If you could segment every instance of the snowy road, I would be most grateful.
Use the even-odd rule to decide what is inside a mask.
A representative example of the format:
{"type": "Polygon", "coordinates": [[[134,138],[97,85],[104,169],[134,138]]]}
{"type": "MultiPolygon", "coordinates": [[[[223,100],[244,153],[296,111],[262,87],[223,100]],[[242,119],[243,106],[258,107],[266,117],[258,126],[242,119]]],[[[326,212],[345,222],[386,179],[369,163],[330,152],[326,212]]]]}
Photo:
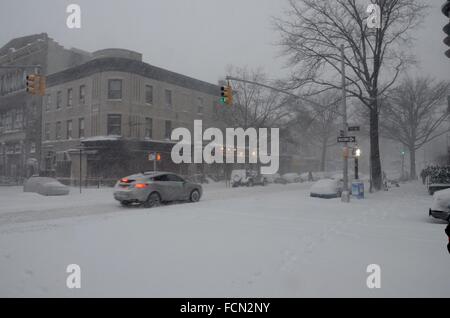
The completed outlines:
{"type": "Polygon", "coordinates": [[[154,209],[122,208],[112,199],[112,189],[83,189],[81,196],[75,188],[68,197],[42,197],[35,194],[23,193],[20,188],[0,188],[0,296],[58,296],[69,297],[92,296],[198,297],[257,297],[340,296],[407,297],[414,296],[435,297],[450,296],[450,257],[446,250],[445,223],[428,219],[427,212],[431,199],[420,184],[408,184],[390,191],[369,195],[367,199],[344,204],[337,200],[312,199],[308,196],[310,184],[227,189],[220,185],[206,186],[204,199],[198,204],[177,204],[154,209]],[[74,263],[80,265],[82,273],[82,289],[68,289],[66,285],[66,265],[74,263]],[[366,287],[366,269],[369,264],[380,264],[382,287],[372,291],[366,287]]]}

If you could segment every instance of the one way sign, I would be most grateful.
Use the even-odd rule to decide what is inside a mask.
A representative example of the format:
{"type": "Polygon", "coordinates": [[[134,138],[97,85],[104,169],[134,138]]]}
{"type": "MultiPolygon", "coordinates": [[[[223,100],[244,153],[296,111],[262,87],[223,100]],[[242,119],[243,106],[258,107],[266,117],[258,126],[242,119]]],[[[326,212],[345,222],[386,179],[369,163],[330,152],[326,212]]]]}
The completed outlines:
{"type": "Polygon", "coordinates": [[[346,137],[338,137],[337,140],[338,143],[356,143],[356,137],[354,136],[348,136],[346,137]]]}

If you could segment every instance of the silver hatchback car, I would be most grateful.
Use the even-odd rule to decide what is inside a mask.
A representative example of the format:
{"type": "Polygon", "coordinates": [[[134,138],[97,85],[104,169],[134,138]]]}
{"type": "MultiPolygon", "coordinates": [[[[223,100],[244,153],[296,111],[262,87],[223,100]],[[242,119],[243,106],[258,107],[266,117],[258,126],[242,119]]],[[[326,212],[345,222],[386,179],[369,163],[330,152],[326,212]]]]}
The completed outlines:
{"type": "Polygon", "coordinates": [[[145,207],[152,207],[160,205],[162,202],[181,201],[185,201],[198,202],[202,195],[202,187],[200,184],[192,183],[173,173],[167,172],[146,172],[122,178],[116,183],[114,191],[114,198],[124,206],[137,205],[142,205],[145,207]]]}

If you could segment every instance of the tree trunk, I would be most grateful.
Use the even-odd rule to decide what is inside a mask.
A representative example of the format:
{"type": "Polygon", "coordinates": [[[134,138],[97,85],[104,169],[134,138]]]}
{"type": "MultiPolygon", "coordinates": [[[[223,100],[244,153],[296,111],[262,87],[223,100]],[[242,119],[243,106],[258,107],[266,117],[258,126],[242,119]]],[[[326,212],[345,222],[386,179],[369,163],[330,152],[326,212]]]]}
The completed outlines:
{"type": "Polygon", "coordinates": [[[410,180],[415,180],[417,179],[416,172],[416,157],[415,148],[413,147],[409,147],[410,161],[410,180]]]}
{"type": "Polygon", "coordinates": [[[379,143],[379,116],[378,111],[376,106],[370,110],[370,147],[371,151],[370,158],[371,167],[372,185],[375,190],[381,190],[382,186],[382,176],[380,156],[379,143]]]}
{"type": "Polygon", "coordinates": [[[320,171],[325,171],[326,156],[327,152],[327,141],[326,139],[323,143],[322,141],[322,150],[321,154],[320,171]]]}

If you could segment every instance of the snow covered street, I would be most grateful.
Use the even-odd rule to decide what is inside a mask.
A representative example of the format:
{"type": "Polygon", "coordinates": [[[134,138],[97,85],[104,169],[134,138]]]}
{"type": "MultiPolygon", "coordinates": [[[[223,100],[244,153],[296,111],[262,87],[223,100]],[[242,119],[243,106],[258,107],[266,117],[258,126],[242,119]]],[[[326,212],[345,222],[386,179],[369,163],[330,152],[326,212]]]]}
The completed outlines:
{"type": "Polygon", "coordinates": [[[205,185],[202,201],[195,204],[175,204],[151,209],[122,207],[112,198],[112,189],[83,189],[82,195],[73,187],[69,196],[45,197],[32,193],[23,193],[20,187],[0,187],[0,297],[27,296],[100,297],[104,296],[169,297],[367,297],[450,297],[450,258],[446,249],[445,223],[428,218],[428,212],[432,199],[420,183],[402,184],[400,188],[368,195],[365,200],[352,200],[350,204],[341,203],[339,199],[324,200],[309,197],[310,183],[229,189],[222,184],[205,185]],[[66,288],[66,266],[77,263],[81,268],[81,289],[66,288]],[[371,263],[381,266],[381,289],[370,289],[366,286],[367,268],[371,263]]]}

